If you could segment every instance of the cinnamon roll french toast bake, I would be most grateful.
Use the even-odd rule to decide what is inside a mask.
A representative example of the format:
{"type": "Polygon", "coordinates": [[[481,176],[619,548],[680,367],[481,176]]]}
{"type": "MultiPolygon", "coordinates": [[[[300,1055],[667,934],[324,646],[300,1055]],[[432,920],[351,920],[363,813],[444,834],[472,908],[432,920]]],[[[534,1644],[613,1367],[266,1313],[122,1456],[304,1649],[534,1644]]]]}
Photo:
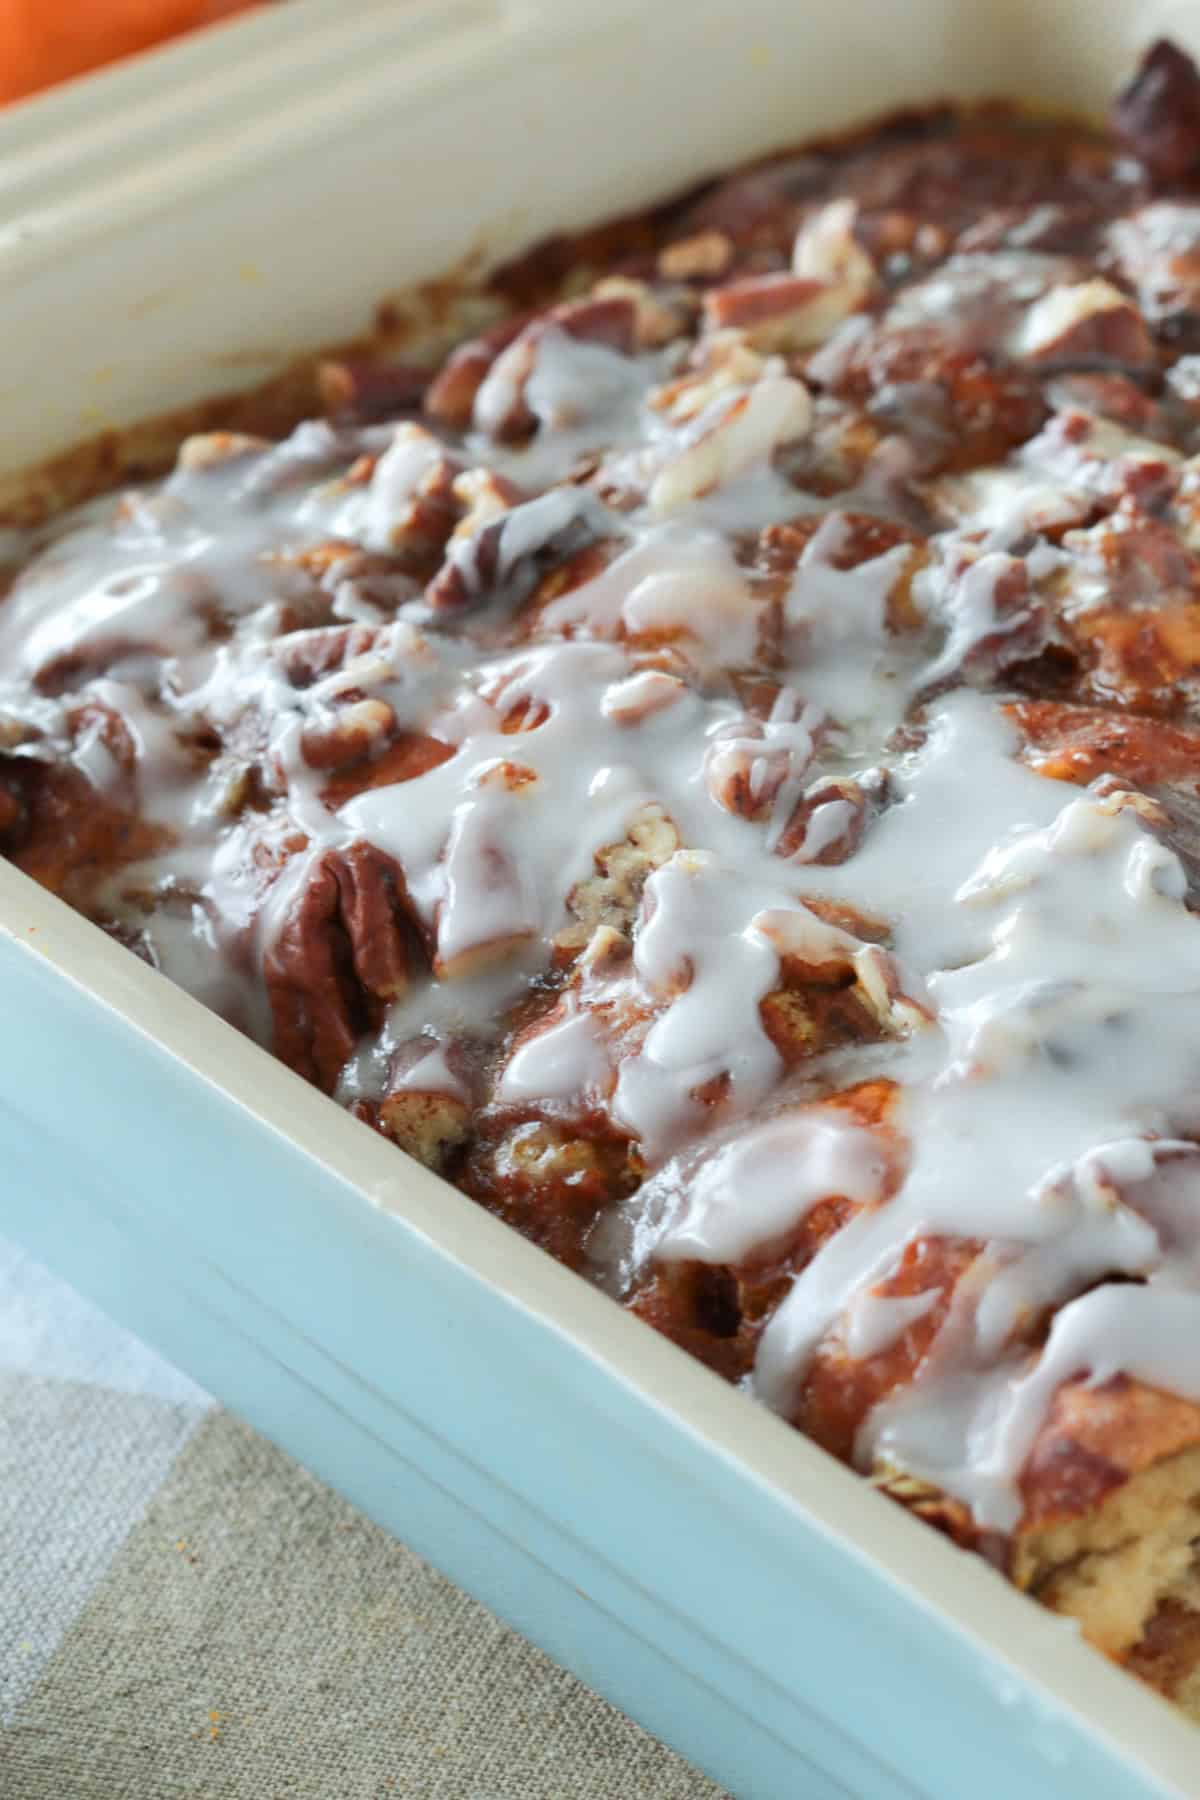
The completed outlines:
{"type": "Polygon", "coordinates": [[[1075,1618],[1091,1642],[1200,1716],[1200,73],[1178,49],[1158,43],[1116,100],[1108,131],[997,106],[928,109],[769,158],[642,215],[541,246],[473,290],[475,331],[442,361],[357,356],[322,366],[324,412],[278,441],[232,427],[187,437],[167,478],[22,528],[0,606],[0,852],[380,1132],[1051,1608],[1075,1618]]]}

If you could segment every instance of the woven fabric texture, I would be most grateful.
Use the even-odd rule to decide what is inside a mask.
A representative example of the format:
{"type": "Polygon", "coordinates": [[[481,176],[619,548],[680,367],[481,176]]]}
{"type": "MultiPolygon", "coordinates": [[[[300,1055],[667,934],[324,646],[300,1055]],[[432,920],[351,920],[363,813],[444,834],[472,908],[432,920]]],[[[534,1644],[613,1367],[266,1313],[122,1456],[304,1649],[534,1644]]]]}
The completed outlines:
{"type": "Polygon", "coordinates": [[[395,1800],[722,1800],[721,1791],[563,1671],[14,1248],[0,1243],[0,1797],[10,1800],[395,1800]]]}

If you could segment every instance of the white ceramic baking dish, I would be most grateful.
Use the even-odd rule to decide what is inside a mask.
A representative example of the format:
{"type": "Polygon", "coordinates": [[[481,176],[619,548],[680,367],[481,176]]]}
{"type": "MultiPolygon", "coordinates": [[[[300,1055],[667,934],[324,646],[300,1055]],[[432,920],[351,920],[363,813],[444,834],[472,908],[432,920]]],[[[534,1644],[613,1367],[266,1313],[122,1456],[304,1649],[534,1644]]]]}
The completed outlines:
{"type": "MultiPolygon", "coordinates": [[[[929,1796],[1002,1800],[1200,1794],[1200,1740],[1183,1721],[1035,1606],[368,1131],[24,878],[0,865],[0,1225],[586,1679],[744,1797],[929,1796]]],[[[264,377],[296,351],[353,334],[385,291],[444,268],[480,244],[491,254],[645,200],[739,158],[908,100],[1000,90],[1055,104],[1099,105],[1136,46],[1161,29],[1200,49],[1197,8],[1117,4],[845,0],[840,5],[461,0],[408,5],[301,0],[22,106],[0,119],[0,472],[18,470],[86,435],[264,377]]]]}

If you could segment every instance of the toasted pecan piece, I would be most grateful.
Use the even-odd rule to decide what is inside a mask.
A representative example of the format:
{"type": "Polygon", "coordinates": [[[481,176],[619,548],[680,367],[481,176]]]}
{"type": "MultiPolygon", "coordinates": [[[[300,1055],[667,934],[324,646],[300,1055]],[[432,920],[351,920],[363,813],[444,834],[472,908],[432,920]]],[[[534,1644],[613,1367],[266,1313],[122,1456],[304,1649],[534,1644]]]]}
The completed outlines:
{"type": "Polygon", "coordinates": [[[851,284],[824,281],[804,275],[775,273],[749,276],[708,291],[703,302],[706,327],[713,332],[735,329],[755,350],[785,352],[809,351],[822,343],[860,305],[861,295],[851,284]]]}
{"type": "Polygon", "coordinates": [[[1110,773],[1136,785],[1152,786],[1182,781],[1195,787],[1200,778],[1200,730],[1158,719],[1114,712],[1103,707],[1068,704],[1047,699],[1012,702],[1005,708],[1026,739],[1026,760],[1047,776],[1084,785],[1110,773]]]}
{"type": "Polygon", "coordinates": [[[345,358],[320,362],[317,372],[318,391],[326,413],[336,419],[364,423],[382,421],[421,407],[432,377],[432,371],[415,365],[364,358],[345,358]]]}
{"type": "Polygon", "coordinates": [[[445,425],[462,429],[470,424],[476,395],[496,359],[523,331],[531,316],[528,312],[507,317],[453,351],[431,382],[424,396],[424,410],[427,416],[445,425]]]}

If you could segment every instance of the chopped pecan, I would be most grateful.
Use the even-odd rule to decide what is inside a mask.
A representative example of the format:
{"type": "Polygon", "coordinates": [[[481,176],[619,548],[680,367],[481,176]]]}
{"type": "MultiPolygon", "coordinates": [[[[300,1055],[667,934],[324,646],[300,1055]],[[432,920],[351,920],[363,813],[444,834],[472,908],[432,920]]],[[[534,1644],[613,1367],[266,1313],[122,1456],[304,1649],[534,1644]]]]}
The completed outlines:
{"type": "Polygon", "coordinates": [[[545,325],[540,321],[528,327],[495,359],[476,393],[472,416],[474,423],[496,441],[502,443],[516,443],[530,436],[536,428],[536,418],[526,399],[526,386],[534,371],[545,332],[545,325]]]}
{"type": "Polygon", "coordinates": [[[871,819],[877,814],[886,799],[889,779],[885,769],[871,769],[854,778],[822,778],[810,784],[791,813],[775,845],[777,855],[799,862],[829,865],[845,862],[857,849],[871,819]]]}
{"type": "Polygon", "coordinates": [[[916,548],[916,534],[908,527],[892,520],[838,508],[831,513],[810,515],[787,523],[765,526],[758,536],[753,565],[777,583],[793,576],[808,547],[815,542],[823,560],[838,571],[848,571],[873,562],[901,546],[916,548]]]}
{"type": "Polygon", "coordinates": [[[360,760],[337,769],[321,791],[321,801],[333,812],[358,795],[377,788],[394,786],[417,778],[454,756],[454,748],[441,740],[422,732],[400,730],[392,733],[368,760],[360,760]]]}
{"type": "Polygon", "coordinates": [[[420,407],[431,380],[431,370],[407,364],[364,359],[325,360],[317,368],[318,391],[326,413],[338,419],[362,424],[385,420],[420,407]]]}
{"type": "Polygon", "coordinates": [[[217,431],[189,436],[181,443],[177,456],[176,468],[189,472],[198,472],[225,465],[271,449],[271,442],[265,438],[229,431],[217,431]]]}
{"type": "Polygon", "coordinates": [[[777,448],[801,438],[810,427],[812,403],[805,385],[785,375],[766,375],[746,391],[714,406],[715,418],[707,408],[684,432],[681,449],[666,462],[651,484],[648,501],[655,512],[663,513],[688,503],[758,463],[768,461],[777,448]]]}
{"type": "Polygon", "coordinates": [[[1043,430],[1024,447],[1019,460],[1031,470],[1042,471],[1112,508],[1124,501],[1134,501],[1144,509],[1161,510],[1176,493],[1181,473],[1181,455],[1168,445],[1135,435],[1122,427],[1070,405],[1052,416],[1043,430]]]}
{"type": "Polygon", "coordinates": [[[523,1121],[514,1127],[505,1119],[497,1137],[474,1146],[459,1179],[466,1191],[568,1266],[579,1268],[585,1261],[587,1239],[599,1215],[632,1186],[627,1140],[621,1136],[584,1135],[577,1125],[545,1120],[523,1121]]]}
{"type": "Polygon", "coordinates": [[[1140,314],[1130,298],[1104,279],[1098,278],[1052,288],[1032,305],[1014,338],[1014,353],[1040,366],[1099,363],[1151,369],[1156,363],[1155,345],[1140,314]]]}
{"type": "Polygon", "coordinates": [[[426,415],[445,425],[461,429],[470,425],[476,396],[496,359],[523,331],[531,316],[527,312],[507,318],[459,347],[452,353],[428,387],[423,401],[426,415]]]}
{"type": "Polygon", "coordinates": [[[617,724],[635,726],[647,717],[671,707],[686,697],[690,690],[679,677],[661,669],[651,667],[639,671],[610,686],[602,698],[601,709],[605,716],[617,724]]]}
{"type": "Polygon", "coordinates": [[[700,340],[692,355],[688,372],[652,390],[648,400],[652,407],[667,414],[678,425],[696,417],[715,399],[733,389],[751,385],[767,373],[767,359],[752,350],[741,333],[731,331],[717,333],[700,340]]]}
{"type": "Polygon", "coordinates": [[[496,471],[483,467],[476,467],[464,471],[455,477],[452,486],[453,496],[462,513],[453,532],[454,539],[471,537],[485,526],[520,504],[529,497],[523,489],[496,471]]]}
{"type": "Polygon", "coordinates": [[[791,690],[780,690],[781,697],[764,720],[748,715],[714,733],[704,757],[705,784],[711,797],[724,811],[753,821],[770,817],[781,794],[798,782],[815,755],[824,719],[818,707],[795,707],[791,690]]]}
{"type": "Polygon", "coordinates": [[[597,293],[551,308],[546,317],[547,323],[555,325],[578,341],[600,344],[623,355],[631,355],[636,346],[637,305],[634,296],[627,291],[609,289],[603,293],[597,293]]]}
{"type": "Polygon", "coordinates": [[[1068,533],[1063,539],[1064,565],[1058,577],[1060,614],[1066,639],[1083,666],[1075,694],[1154,712],[1176,713],[1200,673],[1200,563],[1168,518],[1148,516],[1136,503],[1126,501],[1092,528],[1068,533]]]}
{"type": "Polygon", "coordinates": [[[1075,559],[1077,573],[1102,579],[1071,581],[1063,602],[1064,614],[1083,618],[1092,608],[1112,604],[1124,612],[1143,611],[1157,612],[1173,603],[1193,603],[1200,598],[1200,562],[1167,518],[1150,515],[1128,496],[1112,514],[1089,529],[1069,533],[1063,540],[1064,549],[1075,559]]]}
{"type": "Polygon", "coordinates": [[[592,291],[595,300],[627,299],[634,308],[634,346],[638,349],[656,349],[670,343],[688,331],[695,317],[696,302],[693,295],[679,288],[667,290],[628,276],[610,276],[599,281],[592,291]]]}
{"type": "Polygon", "coordinates": [[[907,978],[894,957],[878,943],[865,942],[848,932],[825,921],[807,907],[799,904],[788,909],[770,908],[754,916],[750,927],[776,950],[785,986],[811,985],[841,988],[852,982],[861,1003],[883,1031],[902,1034],[926,1028],[935,1017],[919,980],[907,978]]]}
{"type": "Polygon", "coordinates": [[[823,343],[860,304],[862,295],[851,283],[823,281],[803,274],[769,274],[748,277],[711,290],[703,297],[705,326],[712,331],[735,329],[757,350],[787,352],[810,350],[823,343]]]}
{"type": "Polygon", "coordinates": [[[885,1495],[965,1549],[978,1546],[980,1533],[969,1507],[945,1493],[943,1489],[881,1463],[872,1471],[871,1480],[885,1495]]]}
{"type": "Polygon", "coordinates": [[[389,447],[376,459],[364,459],[350,471],[347,481],[362,490],[350,495],[338,525],[342,532],[360,542],[367,550],[399,556],[407,565],[419,567],[441,551],[460,514],[454,495],[454,481],[462,472],[461,464],[449,455],[441,441],[419,423],[404,422],[396,426],[389,447]]]}
{"type": "Polygon", "coordinates": [[[853,965],[858,988],[864,1003],[875,1018],[881,1030],[902,1035],[930,1027],[936,1016],[919,980],[908,979],[896,958],[879,944],[868,943],[854,954],[853,965]]]}
{"type": "Polygon", "coordinates": [[[455,612],[484,603],[501,594],[515,603],[528,595],[541,575],[547,558],[564,558],[606,534],[609,515],[595,497],[583,490],[571,487],[554,489],[495,516],[471,535],[451,542],[446,560],[425,591],[425,600],[435,613],[455,612]]]}
{"type": "Polygon", "coordinates": [[[301,752],[309,767],[320,770],[338,769],[360,761],[389,742],[395,733],[397,723],[394,711],[390,704],[376,697],[360,697],[353,695],[337,696],[343,703],[324,707],[316,717],[311,717],[301,736],[301,752]]]}
{"type": "Polygon", "coordinates": [[[1136,288],[1141,310],[1160,333],[1176,342],[1195,332],[1200,306],[1200,205],[1193,200],[1162,198],[1115,222],[1109,235],[1121,275],[1136,288]]]}
{"type": "Polygon", "coordinates": [[[1029,700],[1012,703],[1005,709],[1027,742],[1026,761],[1051,778],[1083,785],[1111,774],[1137,786],[1184,783],[1193,789],[1196,769],[1200,766],[1200,731],[1148,717],[1115,713],[1107,708],[1042,700],[1029,700]]]}
{"type": "Polygon", "coordinates": [[[279,608],[279,630],[285,635],[320,627],[335,619],[375,625],[394,615],[398,607],[419,593],[414,573],[401,567],[397,556],[363,550],[355,543],[335,537],[296,551],[286,550],[263,555],[264,562],[301,570],[316,582],[316,590],[292,594],[279,608]]]}
{"type": "MultiPolygon", "coordinates": [[[[634,299],[628,292],[610,292],[560,304],[529,323],[492,363],[474,398],[473,421],[498,442],[517,442],[533,433],[539,421],[527,393],[542,352],[563,336],[577,343],[596,346],[628,358],[636,347],[638,309],[634,299]]],[[[556,416],[544,421],[552,426],[568,422],[572,407],[586,408],[597,374],[590,367],[579,381],[577,396],[556,395],[556,416]]]]}
{"type": "Polygon", "coordinates": [[[995,356],[962,344],[959,324],[941,321],[900,325],[850,319],[840,333],[806,365],[809,377],[843,400],[873,409],[878,405],[884,418],[899,399],[903,404],[896,423],[915,440],[914,448],[929,455],[925,474],[946,468],[969,468],[1001,460],[1011,448],[1027,439],[1045,418],[1045,404],[1034,371],[1000,366],[995,356]]]}
{"type": "Polygon", "coordinates": [[[715,278],[723,274],[731,263],[734,251],[732,241],[722,232],[709,228],[667,245],[659,252],[657,263],[659,274],[669,281],[715,278]]]}
{"type": "Polygon", "coordinates": [[[1171,815],[1164,802],[1149,795],[1129,788],[1114,774],[1104,773],[1089,784],[1089,790],[1096,799],[1100,813],[1115,815],[1125,812],[1133,813],[1143,824],[1155,831],[1166,831],[1171,826],[1171,815]]]}
{"type": "Polygon", "coordinates": [[[1016,663],[1032,660],[1046,645],[1049,633],[1049,613],[1046,604],[1033,592],[1027,561],[1004,552],[994,551],[960,561],[953,557],[946,568],[930,571],[938,612],[949,627],[942,652],[926,672],[926,692],[953,678],[976,683],[988,683],[1016,663]]]}
{"type": "Polygon", "coordinates": [[[750,928],[779,955],[783,980],[790,985],[813,984],[841,987],[853,976],[853,957],[861,945],[848,932],[829,924],[814,911],[798,902],[793,906],[767,908],[751,917],[750,928]]]}
{"type": "Polygon", "coordinates": [[[847,310],[854,310],[849,297],[861,302],[875,287],[878,279],[873,261],[856,238],[854,228],[858,209],[854,201],[843,199],[829,203],[807,219],[798,233],[793,247],[792,268],[796,275],[841,287],[846,290],[847,310]]]}

